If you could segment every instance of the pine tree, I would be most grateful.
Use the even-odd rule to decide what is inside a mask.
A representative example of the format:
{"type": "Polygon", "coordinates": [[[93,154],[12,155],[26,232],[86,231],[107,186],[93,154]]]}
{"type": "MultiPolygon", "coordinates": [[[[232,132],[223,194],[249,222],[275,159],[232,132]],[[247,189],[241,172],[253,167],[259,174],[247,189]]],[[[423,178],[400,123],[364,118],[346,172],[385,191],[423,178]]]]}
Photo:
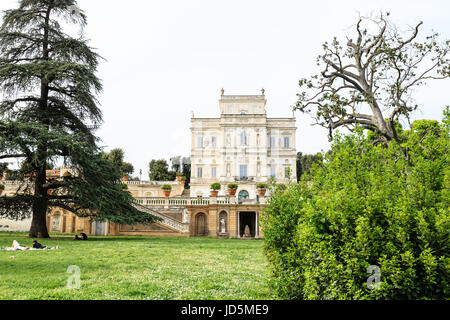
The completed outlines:
{"type": "Polygon", "coordinates": [[[123,191],[120,184],[121,174],[115,165],[102,157],[95,130],[102,122],[102,113],[98,106],[97,96],[103,88],[96,72],[101,57],[89,46],[82,32],[87,21],[84,12],[79,9],[75,0],[21,0],[18,8],[5,11],[0,31],[0,88],[3,97],[0,103],[0,159],[16,159],[27,164],[32,170],[29,183],[24,183],[13,197],[0,197],[0,215],[21,220],[32,213],[32,223],[29,237],[49,237],[46,225],[46,215],[49,207],[58,207],[71,211],[81,217],[89,217],[96,220],[127,224],[150,223],[156,219],[152,215],[139,211],[133,206],[131,194],[123,191]],[[46,178],[46,171],[49,163],[61,162],[76,169],[72,176],[51,181],[46,178]],[[76,38],[63,31],[63,24],[79,26],[80,35],[76,38]]]}

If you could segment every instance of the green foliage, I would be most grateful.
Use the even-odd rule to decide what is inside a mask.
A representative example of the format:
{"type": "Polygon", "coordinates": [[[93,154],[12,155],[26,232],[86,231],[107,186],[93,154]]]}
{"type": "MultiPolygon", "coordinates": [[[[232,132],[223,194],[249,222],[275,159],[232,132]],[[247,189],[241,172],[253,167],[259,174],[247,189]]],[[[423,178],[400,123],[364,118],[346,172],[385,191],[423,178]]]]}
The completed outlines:
{"type": "Polygon", "coordinates": [[[1,184],[0,185],[0,190],[5,190],[5,185],[1,184]]]}
{"type": "Polygon", "coordinates": [[[121,172],[122,176],[130,176],[134,171],[134,166],[130,163],[124,161],[124,152],[123,150],[119,148],[114,148],[116,149],[112,149],[109,153],[103,153],[102,156],[113,163],[118,167],[121,172]]]}
{"type": "Polygon", "coordinates": [[[264,183],[258,183],[256,187],[258,188],[256,189],[267,189],[268,187],[268,185],[264,183]]]}
{"type": "Polygon", "coordinates": [[[165,184],[160,188],[165,191],[170,191],[172,190],[172,186],[169,184],[165,184]]]}
{"type": "Polygon", "coordinates": [[[123,183],[122,181],[121,186],[123,190],[128,190],[128,185],[124,182],[123,183]]]}
{"type": "Polygon", "coordinates": [[[175,180],[176,174],[174,171],[169,171],[169,166],[166,160],[162,159],[160,160],[152,160],[149,164],[149,177],[151,181],[171,181],[175,180]]]}
{"type": "Polygon", "coordinates": [[[313,154],[303,154],[299,151],[297,154],[296,164],[297,172],[297,181],[299,181],[302,175],[307,174],[311,171],[310,170],[314,163],[322,161],[322,155],[321,153],[313,154]]]}
{"type": "Polygon", "coordinates": [[[410,160],[406,161],[396,142],[385,145],[374,145],[359,131],[353,135],[336,137],[331,152],[324,156],[324,161],[313,166],[309,175],[303,176],[299,183],[290,186],[284,194],[274,193],[263,215],[263,230],[265,237],[265,251],[272,268],[272,285],[280,298],[289,299],[449,299],[450,243],[449,239],[450,221],[450,140],[448,127],[435,121],[421,120],[413,123],[407,143],[410,160]],[[370,290],[367,286],[367,267],[377,265],[381,270],[380,289],[370,290]]]}
{"type": "Polygon", "coordinates": [[[211,190],[215,190],[216,191],[221,189],[221,184],[217,182],[216,183],[212,183],[210,186],[211,190]]]}
{"type": "Polygon", "coordinates": [[[234,183],[231,183],[227,185],[228,189],[233,190],[237,190],[238,188],[238,184],[234,183]]]}

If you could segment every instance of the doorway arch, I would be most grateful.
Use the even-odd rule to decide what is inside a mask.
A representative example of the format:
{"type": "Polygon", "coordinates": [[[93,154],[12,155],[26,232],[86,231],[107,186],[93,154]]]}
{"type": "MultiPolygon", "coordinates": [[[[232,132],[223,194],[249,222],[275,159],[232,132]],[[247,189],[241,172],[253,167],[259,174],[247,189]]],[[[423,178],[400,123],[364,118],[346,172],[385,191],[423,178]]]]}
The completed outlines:
{"type": "Polygon", "coordinates": [[[207,218],[206,214],[202,213],[198,213],[195,218],[195,235],[198,236],[206,236],[208,233],[208,229],[207,218]]]}

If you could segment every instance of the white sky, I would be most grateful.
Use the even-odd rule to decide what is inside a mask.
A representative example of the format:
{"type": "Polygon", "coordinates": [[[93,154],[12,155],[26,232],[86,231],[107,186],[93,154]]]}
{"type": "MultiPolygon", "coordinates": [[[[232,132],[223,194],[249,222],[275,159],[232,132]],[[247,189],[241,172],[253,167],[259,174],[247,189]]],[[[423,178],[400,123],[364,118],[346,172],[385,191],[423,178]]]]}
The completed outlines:
{"type": "MultiPolygon", "coordinates": [[[[332,40],[333,36],[344,37],[356,22],[359,14],[366,15],[384,10],[390,12],[394,24],[406,28],[424,20],[423,32],[429,33],[433,28],[446,39],[450,39],[450,2],[445,0],[411,1],[353,1],[227,0],[78,0],[79,5],[89,17],[85,34],[95,48],[107,61],[102,63],[98,75],[103,80],[104,90],[100,97],[105,122],[98,133],[107,149],[119,147],[125,150],[126,160],[135,165],[135,176],[143,169],[143,179],[147,178],[148,163],[151,159],[168,158],[177,155],[190,156],[190,124],[191,110],[199,117],[219,117],[218,100],[222,86],[228,94],[259,94],[262,87],[266,89],[268,117],[292,116],[291,106],[295,104],[299,79],[314,73],[316,58],[323,42],[332,40]]],[[[431,82],[417,93],[416,98],[422,106],[421,111],[415,114],[415,118],[441,119],[443,106],[450,104],[448,92],[450,81],[431,82]]],[[[319,127],[311,127],[312,119],[307,115],[296,113],[298,129],[297,136],[297,150],[306,153],[313,153],[328,149],[327,131],[319,127]]],[[[0,0],[0,10],[16,7],[17,0],[0,0]]]]}

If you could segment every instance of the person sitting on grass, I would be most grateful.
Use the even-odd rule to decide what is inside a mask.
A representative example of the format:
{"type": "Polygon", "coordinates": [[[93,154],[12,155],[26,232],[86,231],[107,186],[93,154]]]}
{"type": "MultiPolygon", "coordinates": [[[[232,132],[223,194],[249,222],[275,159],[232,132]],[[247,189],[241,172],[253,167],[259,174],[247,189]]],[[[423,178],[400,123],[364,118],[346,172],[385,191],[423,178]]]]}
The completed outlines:
{"type": "Polygon", "coordinates": [[[83,239],[84,240],[88,240],[88,238],[86,234],[85,233],[81,233],[81,235],[83,239]]]}
{"type": "Polygon", "coordinates": [[[74,236],[76,237],[72,240],[83,240],[77,235],[74,236]]]}
{"type": "Polygon", "coordinates": [[[45,250],[49,248],[45,246],[42,246],[42,244],[38,243],[35,239],[33,242],[33,249],[36,249],[45,250]]]}

